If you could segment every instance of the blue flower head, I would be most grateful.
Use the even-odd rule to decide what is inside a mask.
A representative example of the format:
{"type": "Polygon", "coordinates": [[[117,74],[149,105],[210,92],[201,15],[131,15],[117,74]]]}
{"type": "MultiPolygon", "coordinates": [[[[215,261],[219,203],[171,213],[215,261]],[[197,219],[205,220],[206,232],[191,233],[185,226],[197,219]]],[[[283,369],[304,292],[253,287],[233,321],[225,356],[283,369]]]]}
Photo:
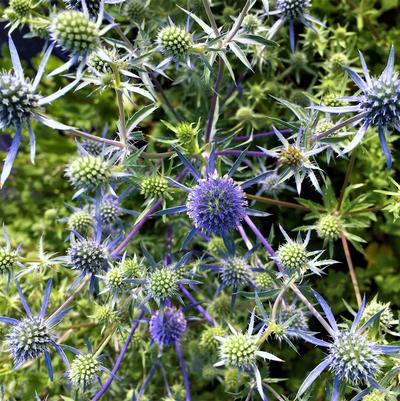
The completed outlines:
{"type": "Polygon", "coordinates": [[[244,189],[262,180],[271,173],[267,172],[263,173],[240,184],[236,183],[232,178],[246,154],[246,150],[241,153],[226,175],[221,176],[217,172],[215,167],[217,154],[214,147],[210,153],[206,169],[205,178],[197,171],[193,165],[177,148],[176,151],[183,164],[190,174],[196,179],[197,183],[194,187],[190,188],[170,178],[169,181],[175,186],[186,191],[188,194],[187,200],[185,205],[163,210],[155,214],[157,215],[174,214],[186,211],[194,226],[187,236],[182,247],[186,246],[191,239],[198,231],[206,233],[208,235],[215,235],[225,237],[231,231],[235,229],[248,214],[269,215],[261,212],[256,212],[249,208],[244,189]]]}
{"type": "Polygon", "coordinates": [[[30,359],[35,359],[42,355],[44,355],[50,378],[53,381],[53,373],[50,354],[50,348],[54,348],[59,354],[67,366],[70,366],[63,350],[56,342],[56,337],[54,331],[54,326],[57,325],[64,316],[71,308],[65,309],[47,318],[44,316],[48,305],[52,284],[50,279],[46,286],[45,292],[40,313],[37,315],[32,315],[31,311],[26,301],[19,284],[17,282],[17,287],[21,301],[25,310],[27,317],[21,320],[7,317],[0,317],[0,321],[11,326],[6,336],[6,342],[10,355],[14,358],[16,370],[18,368],[30,359]]]}
{"type": "Polygon", "coordinates": [[[167,346],[175,344],[175,342],[180,340],[183,336],[187,327],[187,323],[184,314],[181,310],[174,307],[165,307],[162,311],[158,311],[152,314],[149,331],[152,339],[154,342],[162,346],[167,346]]]}
{"type": "Polygon", "coordinates": [[[247,202],[245,198],[245,194],[241,187],[234,182],[232,178],[228,177],[210,177],[203,180],[199,180],[198,184],[190,191],[186,203],[188,216],[191,218],[196,228],[209,234],[215,234],[220,235],[227,231],[235,229],[238,223],[245,217],[247,202]]]}
{"type": "Polygon", "coordinates": [[[17,50],[11,37],[9,37],[9,47],[13,68],[13,72],[0,72],[0,130],[11,128],[15,129],[15,135],[6,158],[4,164],[0,179],[0,190],[10,173],[12,166],[20,146],[23,128],[26,127],[29,133],[31,157],[32,162],[34,162],[36,149],[35,135],[30,123],[31,118],[36,120],[45,125],[55,129],[64,130],[72,129],[72,127],[62,124],[45,117],[42,113],[41,107],[50,103],[65,94],[77,84],[77,79],[60,89],[53,94],[45,97],[40,95],[38,91],[38,86],[45,70],[47,62],[52,52],[54,45],[49,46],[44,55],[35,77],[32,82],[27,78],[24,75],[17,50]]]}
{"type": "Polygon", "coordinates": [[[362,140],[368,128],[373,127],[377,128],[382,149],[385,155],[388,168],[390,168],[392,163],[391,155],[386,138],[389,134],[389,129],[394,129],[400,132],[400,81],[397,74],[394,70],[395,52],[392,46],[390,52],[386,67],[382,73],[378,78],[371,77],[362,53],[360,51],[360,57],[364,78],[349,68],[345,68],[350,77],[362,92],[359,95],[341,98],[344,100],[355,104],[349,106],[333,107],[320,106],[315,108],[323,112],[342,114],[352,112],[358,113],[352,121],[357,121],[361,126],[351,142],[344,148],[342,153],[347,153],[354,149],[362,140]]]}
{"type": "Polygon", "coordinates": [[[311,6],[311,0],[277,0],[277,9],[271,12],[268,12],[268,15],[279,15],[279,19],[275,22],[269,31],[267,38],[272,39],[281,27],[286,23],[289,25],[290,45],[293,52],[295,48],[295,37],[294,22],[297,21],[309,28],[314,32],[317,33],[311,23],[315,23],[322,26],[324,24],[316,18],[306,13],[311,6]]]}
{"type": "Polygon", "coordinates": [[[298,392],[298,396],[301,396],[322,373],[323,371],[327,369],[334,374],[334,380],[331,401],[338,401],[341,390],[344,390],[345,385],[349,384],[353,386],[364,385],[381,388],[375,380],[380,371],[380,367],[384,364],[383,357],[386,354],[400,353],[400,346],[380,345],[367,339],[366,331],[379,317],[381,312],[377,313],[366,322],[360,325],[365,306],[365,297],[355,318],[350,328],[339,328],[330,308],[326,302],[318,293],[314,292],[317,299],[323,310],[331,328],[330,332],[331,338],[330,342],[318,339],[311,335],[303,332],[299,329],[298,334],[306,340],[314,344],[325,348],[327,355],[323,361],[310,373],[301,386],[298,392]]]}

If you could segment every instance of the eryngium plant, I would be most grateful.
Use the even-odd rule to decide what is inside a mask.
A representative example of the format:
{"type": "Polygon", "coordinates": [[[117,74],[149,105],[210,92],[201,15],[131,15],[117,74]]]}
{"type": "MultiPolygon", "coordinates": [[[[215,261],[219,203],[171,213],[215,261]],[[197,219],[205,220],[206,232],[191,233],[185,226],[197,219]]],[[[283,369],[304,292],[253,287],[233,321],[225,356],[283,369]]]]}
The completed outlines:
{"type": "Polygon", "coordinates": [[[399,357],[399,240],[400,192],[397,142],[400,129],[400,85],[394,48],[400,31],[397,1],[367,2],[292,0],[198,0],[182,2],[146,0],[65,0],[57,2],[10,0],[0,12],[8,38],[0,62],[0,158],[4,161],[0,178],[0,219],[4,234],[0,239],[0,400],[129,401],[288,401],[396,401],[400,392],[399,357]]]}

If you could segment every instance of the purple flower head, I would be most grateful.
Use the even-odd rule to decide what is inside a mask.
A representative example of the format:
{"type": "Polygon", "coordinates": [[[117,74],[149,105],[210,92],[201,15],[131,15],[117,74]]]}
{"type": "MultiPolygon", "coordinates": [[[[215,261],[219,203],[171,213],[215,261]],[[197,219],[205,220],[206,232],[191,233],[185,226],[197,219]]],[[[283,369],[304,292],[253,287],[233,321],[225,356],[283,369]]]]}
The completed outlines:
{"type": "Polygon", "coordinates": [[[46,286],[45,292],[40,313],[37,315],[32,315],[31,311],[26,301],[18,282],[17,287],[21,301],[25,310],[27,317],[21,320],[5,317],[0,317],[0,321],[10,325],[11,327],[6,335],[6,342],[10,355],[14,358],[16,370],[18,368],[30,359],[35,359],[44,354],[50,379],[53,380],[53,373],[50,354],[50,348],[54,348],[59,354],[67,367],[69,364],[64,352],[56,342],[56,337],[54,333],[54,328],[70,309],[66,309],[47,318],[44,316],[48,305],[52,284],[51,279],[46,286]]]}
{"type": "Polygon", "coordinates": [[[228,231],[235,229],[239,222],[245,217],[247,204],[244,191],[229,177],[209,177],[208,179],[200,180],[198,184],[189,193],[186,205],[187,207],[187,213],[192,220],[196,228],[209,234],[216,234],[220,235],[228,231]]]}
{"type": "Polygon", "coordinates": [[[162,312],[158,311],[153,314],[150,321],[150,327],[149,329],[152,340],[156,343],[162,346],[167,346],[172,345],[183,337],[187,327],[187,323],[184,314],[181,310],[174,307],[165,307],[162,312]]]}

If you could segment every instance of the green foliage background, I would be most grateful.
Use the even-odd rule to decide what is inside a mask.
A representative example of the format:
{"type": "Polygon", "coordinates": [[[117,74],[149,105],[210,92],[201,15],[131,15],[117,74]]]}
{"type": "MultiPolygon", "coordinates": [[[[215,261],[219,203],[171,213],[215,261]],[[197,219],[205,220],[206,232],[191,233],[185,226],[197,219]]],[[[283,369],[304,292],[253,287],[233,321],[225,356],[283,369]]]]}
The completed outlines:
{"type": "MultiPolygon", "coordinates": [[[[269,130],[273,121],[270,117],[293,121],[292,113],[273,100],[271,95],[303,105],[309,104],[305,92],[319,99],[354,88],[337,62],[339,54],[348,66],[360,69],[357,50],[362,50],[372,71],[378,73],[383,69],[391,42],[400,50],[400,8],[398,0],[313,0],[313,15],[326,22],[326,27],[319,29],[319,36],[302,31],[295,54],[289,52],[287,33],[279,33],[280,47],[267,51],[262,69],[255,69],[254,74],[244,71],[239,63],[233,65],[238,76],[243,75],[240,94],[236,91],[226,100],[219,123],[220,132],[229,132],[234,127],[243,132],[269,130]],[[250,120],[238,116],[237,111],[243,106],[251,108],[253,114],[250,120]]],[[[45,252],[63,254],[67,249],[65,224],[57,221],[68,214],[64,202],[69,202],[73,192],[64,175],[65,164],[74,157],[76,151],[72,138],[41,126],[36,128],[39,153],[34,166],[30,164],[28,147],[22,148],[7,186],[0,193],[0,221],[5,223],[14,246],[21,242],[23,255],[29,257],[37,254],[40,237],[44,236],[45,252]]],[[[393,310],[398,312],[400,307],[400,220],[393,222],[393,215],[380,210],[374,212],[366,227],[356,233],[364,240],[359,251],[350,246],[361,291],[371,298],[378,293],[380,301],[391,302],[393,310]]],[[[91,93],[90,88],[76,94],[71,93],[54,103],[48,111],[56,120],[100,133],[105,123],[109,124],[111,132],[116,126],[116,109],[112,91],[91,93]]],[[[353,195],[368,194],[372,205],[383,205],[386,197],[372,190],[390,188],[389,176],[399,179],[399,161],[398,142],[393,136],[394,169],[387,172],[376,133],[371,132],[358,153],[351,184],[365,184],[353,195]]],[[[215,360],[201,349],[198,340],[203,326],[195,322],[182,347],[191,372],[193,401],[226,400],[235,399],[234,388],[227,388],[221,370],[210,379],[206,376],[205,367],[210,369],[215,360]]],[[[19,372],[14,372],[5,352],[0,352],[0,382],[4,383],[7,393],[19,400],[33,400],[36,390],[43,398],[48,393],[50,401],[71,399],[65,396],[65,378],[49,383],[45,368],[35,363],[23,371],[24,383],[19,372]]],[[[148,349],[148,338],[143,328],[125,361],[121,381],[115,381],[105,400],[130,401],[131,390],[140,384],[149,368],[145,360],[156,356],[157,349],[148,349]]],[[[200,71],[188,71],[182,86],[198,90],[183,90],[181,85],[171,86],[166,81],[167,92],[177,110],[189,121],[205,120],[211,89],[203,83],[200,71]]],[[[325,278],[315,281],[315,286],[327,299],[336,314],[348,314],[342,299],[351,300],[351,306],[356,306],[341,245],[338,241],[335,245],[335,258],[342,263],[329,268],[325,278]]],[[[94,344],[98,343],[106,329],[93,320],[93,302],[82,295],[60,329],[66,335],[66,342],[84,348],[84,336],[88,335],[94,344]]],[[[321,357],[311,346],[301,346],[301,358],[284,347],[276,353],[288,362],[270,373],[270,377],[285,380],[280,386],[286,394],[294,394],[306,375],[321,357]]],[[[23,287],[33,308],[39,308],[45,278],[53,277],[56,290],[52,295],[50,310],[62,301],[74,275],[58,265],[43,270],[23,277],[23,287]]],[[[151,31],[156,33],[159,25],[169,14],[175,21],[183,18],[172,0],[151,1],[145,13],[151,31]]],[[[152,220],[130,246],[130,251],[135,252],[139,240],[145,242],[155,254],[161,254],[165,241],[165,223],[152,220]]],[[[263,205],[273,216],[264,222],[264,231],[268,232],[272,223],[279,223],[288,230],[304,225],[304,212],[263,205]]],[[[155,138],[166,135],[166,129],[160,121],[170,118],[162,105],[142,127],[143,133],[150,142],[149,149],[164,150],[155,138]]],[[[8,290],[3,277],[0,292],[0,315],[18,315],[23,312],[14,288],[8,290]]],[[[219,23],[229,24],[240,9],[240,1],[221,0],[215,8],[219,23]]],[[[348,160],[338,159],[326,169],[335,192],[339,196],[348,160]]],[[[160,399],[161,378],[156,375],[146,395],[147,399],[160,399]]],[[[62,78],[43,80],[42,93],[50,93],[65,82],[62,78]]],[[[178,364],[173,350],[164,352],[163,362],[169,371],[178,364]]],[[[179,374],[171,377],[178,400],[183,390],[179,374]]],[[[124,206],[140,210],[143,199],[131,197],[124,206]]],[[[194,0],[185,4],[202,17],[201,0],[194,0]]],[[[319,203],[319,197],[308,187],[301,196],[319,203]]],[[[245,324],[246,304],[242,302],[236,323],[245,324]]],[[[9,68],[8,51],[4,44],[1,57],[2,68],[9,68]]],[[[117,341],[121,344],[129,328],[122,325],[117,341]]],[[[52,57],[48,72],[62,62],[52,57]]],[[[291,200],[293,194],[283,193],[282,200],[291,200]]],[[[111,345],[107,350],[113,359],[115,354],[111,345]]],[[[54,370],[61,371],[62,367],[58,360],[54,370]]],[[[324,400],[322,381],[319,401],[324,400]]],[[[178,244],[182,239],[178,232],[174,240],[178,244]]],[[[38,65],[39,57],[32,60],[34,66],[38,65]]],[[[227,77],[224,89],[231,83],[227,77]]],[[[0,327],[0,335],[4,335],[4,327],[0,327]]]]}

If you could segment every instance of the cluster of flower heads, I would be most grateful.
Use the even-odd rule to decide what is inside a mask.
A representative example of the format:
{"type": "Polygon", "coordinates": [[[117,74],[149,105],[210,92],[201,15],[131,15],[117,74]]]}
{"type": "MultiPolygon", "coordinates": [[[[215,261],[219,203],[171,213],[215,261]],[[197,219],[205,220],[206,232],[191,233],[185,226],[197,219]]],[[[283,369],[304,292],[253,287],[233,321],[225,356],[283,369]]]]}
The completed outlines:
{"type": "MultiPolygon", "coordinates": [[[[400,346],[388,344],[386,336],[398,335],[394,327],[398,322],[387,305],[374,298],[367,306],[364,299],[352,323],[337,323],[329,306],[318,293],[314,294],[323,312],[319,312],[304,295],[309,288],[308,278],[313,275],[323,276],[334,260],[320,260],[326,249],[311,250],[311,230],[294,240],[279,226],[285,240],[275,251],[250,217],[270,216],[251,202],[258,198],[249,193],[254,185],[261,185],[261,192],[277,195],[280,190],[292,189],[287,182],[293,178],[299,196],[306,177],[317,192],[322,193],[325,175],[317,159],[349,153],[360,143],[369,127],[376,128],[389,167],[391,156],[387,141],[389,129],[400,130],[400,82],[394,68],[394,48],[390,50],[388,63],[380,77],[372,79],[360,52],[363,80],[354,70],[344,67],[361,92],[338,100],[356,103],[350,106],[312,106],[312,113],[301,111],[286,102],[299,119],[290,130],[273,129],[268,135],[281,144],[258,146],[260,151],[244,149],[255,137],[252,130],[240,150],[228,148],[233,138],[216,137],[217,96],[224,65],[234,75],[225,53],[230,52],[250,70],[249,49],[256,45],[263,52],[284,24],[288,24],[291,50],[295,51],[295,25],[299,22],[316,33],[313,24],[324,25],[309,13],[311,0],[278,0],[274,12],[265,7],[254,15],[248,12],[255,5],[248,1],[229,29],[217,26],[212,17],[210,26],[190,11],[180,9],[188,16],[186,26],[177,25],[171,20],[153,36],[150,47],[142,23],[146,10],[139,1],[127,0],[120,11],[132,19],[142,41],[134,47],[113,17],[104,10],[105,3],[115,4],[121,1],[66,1],[67,9],[57,11],[46,26],[52,43],[47,46],[36,76],[32,81],[25,77],[15,45],[10,36],[9,47],[13,70],[0,72],[0,129],[16,130],[1,173],[0,187],[7,180],[20,145],[23,127],[28,129],[32,162],[37,148],[30,120],[86,138],[77,145],[79,154],[65,167],[65,176],[75,191],[69,215],[59,220],[67,224],[69,245],[65,256],[57,258],[42,254],[46,267],[61,263],[73,277],[67,300],[50,317],[46,317],[52,282],[47,283],[40,312],[32,315],[17,279],[16,284],[26,316],[21,321],[11,317],[0,317],[0,322],[11,326],[5,335],[6,349],[18,368],[44,355],[49,375],[53,380],[51,353],[54,349],[64,361],[68,381],[77,392],[98,391],[96,401],[108,388],[140,326],[144,324],[152,345],[160,350],[138,392],[133,391],[132,399],[140,400],[157,366],[163,375],[168,400],[175,399],[162,364],[163,354],[173,347],[182,369],[183,395],[190,401],[190,376],[181,347],[199,318],[189,316],[194,310],[208,326],[202,332],[199,345],[210,352],[210,363],[202,368],[205,376],[218,377],[216,367],[226,367],[225,382],[232,376],[237,381],[247,378],[247,401],[256,393],[264,401],[277,394],[270,386],[265,360],[283,363],[282,359],[264,350],[271,347],[274,338],[296,350],[298,342],[305,341],[325,349],[325,358],[307,377],[298,390],[297,398],[310,396],[313,383],[327,371],[327,394],[330,401],[341,401],[348,385],[356,395],[352,400],[383,400],[399,390],[399,383],[385,385],[383,371],[393,378],[397,371],[384,359],[400,352],[400,346]],[[175,135],[173,139],[160,139],[173,147],[154,158],[169,158],[170,164],[148,162],[154,155],[142,143],[144,136],[138,134],[138,125],[157,108],[157,89],[172,114],[180,118],[164,93],[158,77],[166,77],[173,60],[178,68],[196,69],[191,59],[194,55],[209,76],[218,57],[220,66],[208,121],[164,123],[175,135]],[[45,106],[74,89],[78,92],[89,85],[115,91],[119,115],[116,132],[97,136],[55,121],[45,115],[45,106]],[[56,327],[71,309],[66,307],[80,291],[84,291],[87,281],[90,295],[98,302],[93,319],[104,328],[105,337],[94,352],[89,342],[85,353],[60,342],[56,327]],[[149,217],[168,224],[165,251],[159,251],[157,242],[150,246],[159,259],[155,259],[143,242],[135,255],[125,249],[149,217]],[[55,45],[69,55],[68,61],[48,75],[66,73],[71,82],[51,95],[42,96],[38,88],[55,45]],[[229,323],[238,311],[236,301],[241,295],[254,301],[247,332],[243,332],[229,323]],[[101,352],[112,338],[119,351],[119,334],[125,341],[112,371],[103,366],[101,352]],[[324,139],[345,126],[362,124],[349,144],[347,134],[329,142],[324,139]],[[321,323],[330,338],[318,339],[310,329],[311,314],[321,323]],[[315,110],[330,114],[358,113],[346,122],[316,117],[315,110]],[[137,96],[151,102],[128,118],[125,107],[136,107],[137,96]],[[261,158],[261,172],[254,173],[251,156],[261,158]],[[279,19],[268,28],[261,24],[272,14],[279,19]],[[104,35],[113,28],[121,41],[104,35]],[[257,236],[255,245],[248,237],[247,227],[257,236]],[[191,26],[193,20],[203,31],[197,35],[191,26]],[[152,56],[156,53],[162,61],[154,67],[152,56]],[[172,230],[179,231],[180,243],[174,241],[172,230]],[[107,383],[101,381],[102,371],[108,374],[107,383]],[[71,363],[64,351],[72,353],[74,357],[71,363]],[[205,129],[205,141],[201,140],[202,124],[205,129]],[[141,213],[131,209],[132,205],[143,209],[141,213]],[[240,236],[244,244],[236,245],[240,236]],[[207,307],[207,296],[213,299],[207,307]]],[[[320,213],[318,222],[312,227],[325,243],[347,235],[344,220],[338,210],[320,213]]],[[[20,247],[13,249],[4,228],[6,246],[0,249],[0,275],[8,275],[9,286],[16,270],[22,269],[17,278],[30,271],[19,254],[20,247]]],[[[236,114],[242,127],[258,117],[245,105],[236,114]]],[[[32,8],[13,1],[9,6],[19,15],[28,15],[32,8]]],[[[293,53],[292,60],[302,61],[301,55],[293,53]]]]}

